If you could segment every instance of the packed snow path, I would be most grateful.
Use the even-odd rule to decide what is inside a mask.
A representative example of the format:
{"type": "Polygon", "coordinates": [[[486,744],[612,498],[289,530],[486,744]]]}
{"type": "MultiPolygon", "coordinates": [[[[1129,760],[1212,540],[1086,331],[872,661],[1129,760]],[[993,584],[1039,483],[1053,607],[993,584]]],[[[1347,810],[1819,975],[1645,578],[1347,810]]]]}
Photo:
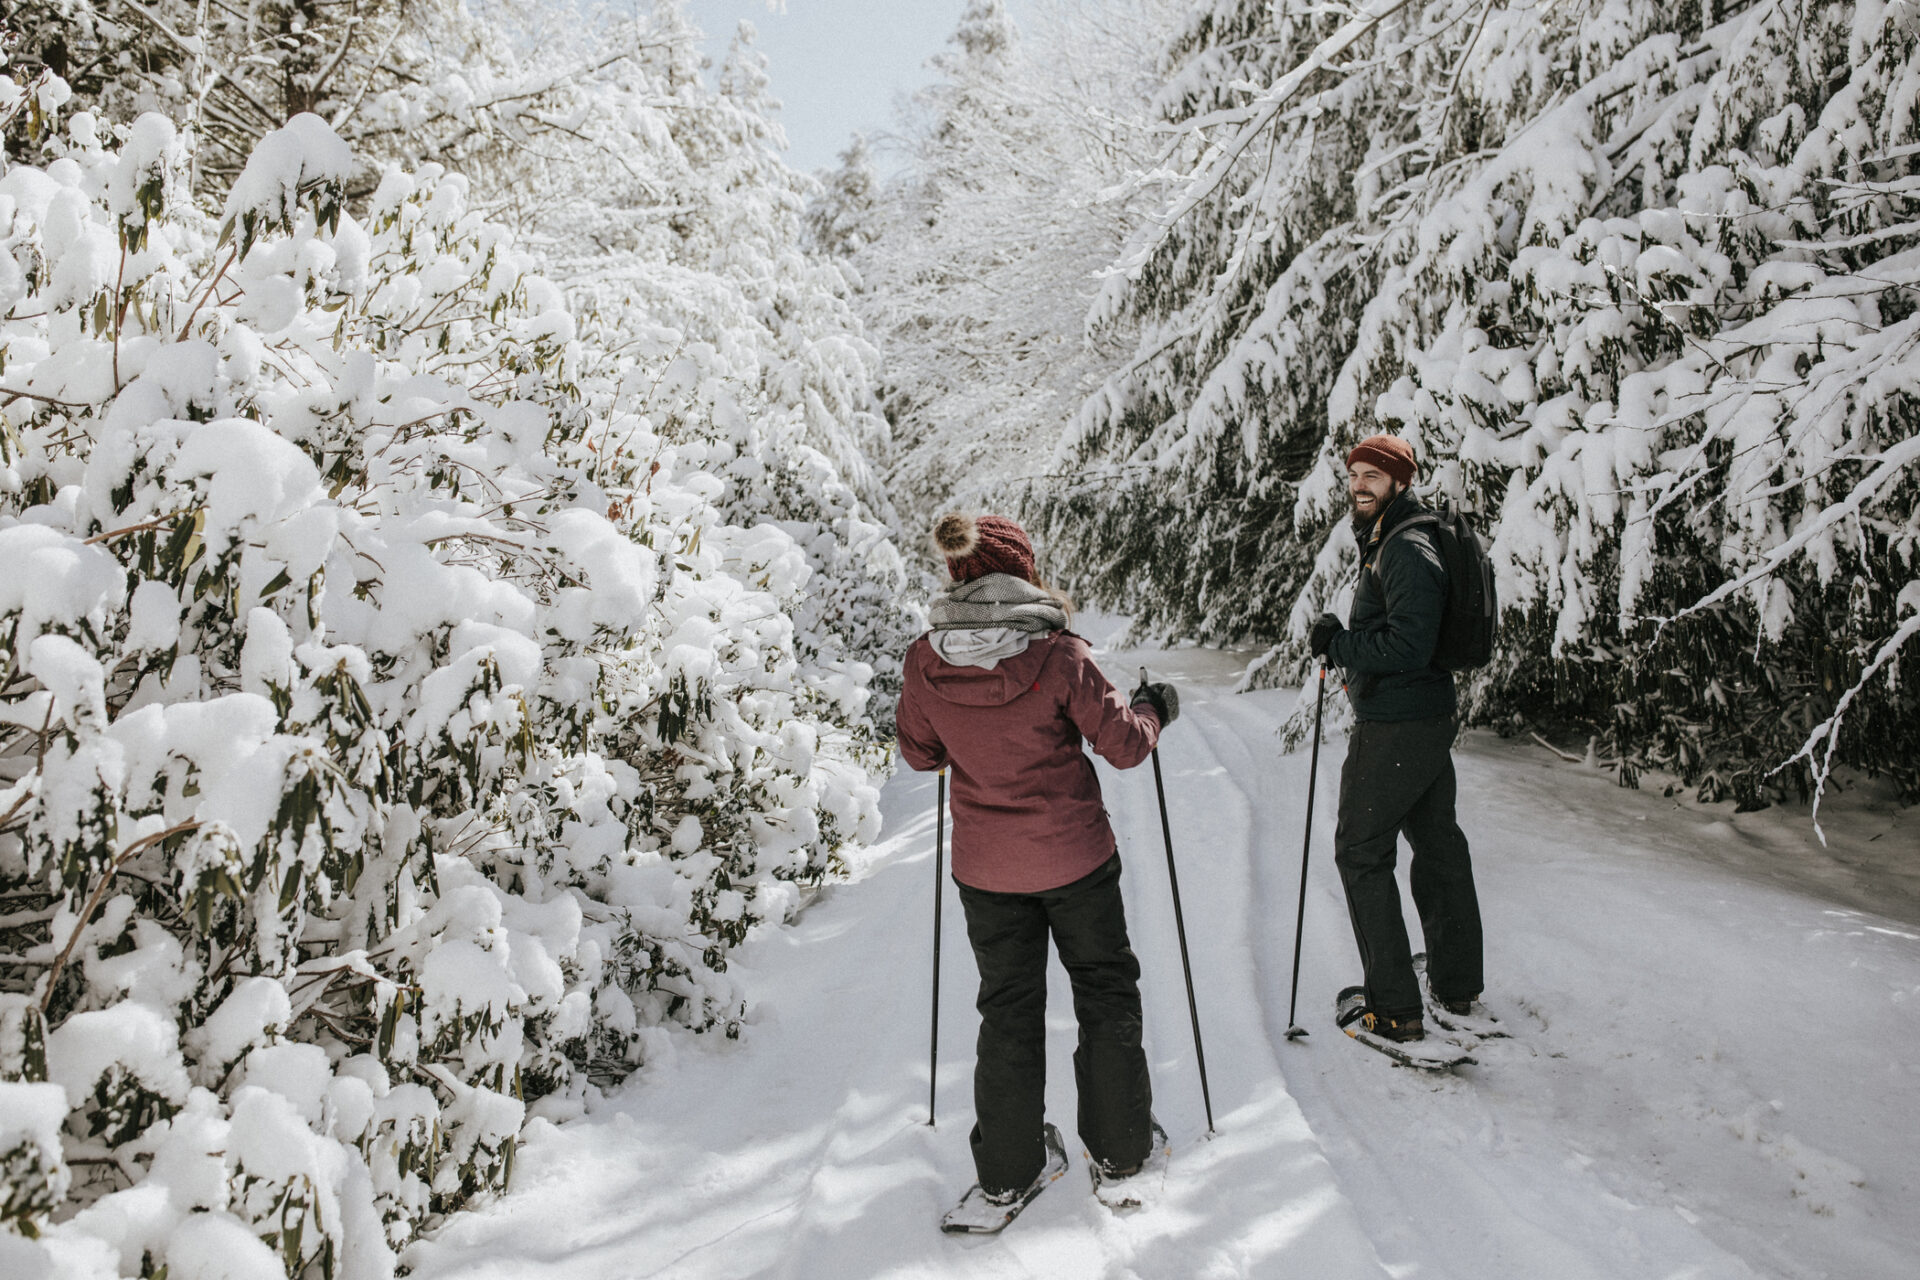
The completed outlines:
{"type": "MultiPolygon", "coordinates": [[[[1172,1170],[1158,1204],[1118,1218],[1094,1202],[1072,1128],[1071,1023],[1064,974],[1054,966],[1048,1112],[1067,1135],[1075,1164],[1004,1236],[980,1240],[941,1236],[936,1219],[968,1185],[973,974],[955,894],[946,885],[938,1128],[925,1125],[935,780],[902,772],[885,791],[886,835],[855,882],[832,889],[795,924],[750,944],[737,964],[754,1002],[742,1043],[681,1036],[606,1106],[562,1127],[535,1122],[508,1197],[457,1219],[412,1254],[418,1277],[1094,1277],[1535,1278],[1908,1277],[1920,1252],[1920,1151],[1920,881],[1913,814],[1853,799],[1828,811],[1835,852],[1820,853],[1801,813],[1741,815],[1614,787],[1609,776],[1485,735],[1467,735],[1457,758],[1487,924],[1490,1006],[1515,1033],[1450,1078],[1409,1072],[1345,1040],[1330,1023],[1331,995],[1358,973],[1330,849],[1341,740],[1322,751],[1300,996],[1304,1041],[1285,1040],[1308,753],[1280,756],[1276,733],[1292,694],[1229,695],[1230,660],[1190,650],[1149,659],[1181,683],[1185,712],[1162,748],[1218,1132],[1206,1137],[1150,767],[1101,777],[1125,857],[1130,923],[1141,956],[1157,1112],[1176,1142],[1172,1170]]],[[[1130,680],[1136,655],[1102,656],[1111,676],[1130,680]]]]}

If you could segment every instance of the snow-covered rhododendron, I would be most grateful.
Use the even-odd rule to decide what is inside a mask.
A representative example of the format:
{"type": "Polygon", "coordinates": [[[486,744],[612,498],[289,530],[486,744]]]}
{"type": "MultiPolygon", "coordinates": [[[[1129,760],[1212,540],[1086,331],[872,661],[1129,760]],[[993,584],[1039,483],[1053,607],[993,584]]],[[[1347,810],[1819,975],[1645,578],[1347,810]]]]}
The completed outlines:
{"type": "MultiPolygon", "coordinates": [[[[0,175],[0,849],[0,1163],[6,1174],[4,1256],[76,1274],[387,1276],[422,1223],[507,1180],[527,1116],[574,1114],[596,1086],[633,1071],[669,1024],[733,1033],[744,1008],[725,956],[757,920],[782,917],[877,820],[867,664],[795,627],[845,587],[814,569],[843,561],[795,540],[840,528],[751,519],[756,400],[728,391],[720,355],[663,337],[616,366],[583,346],[560,290],[534,274],[507,232],[470,208],[468,182],[435,166],[387,168],[364,206],[345,197],[354,157],[321,119],[303,115],[261,140],[216,216],[187,193],[184,137],[157,115],[110,133],[80,114],[57,161],[0,175]],[[647,412],[634,387],[666,388],[673,412],[647,412]]],[[[766,484],[849,485],[823,454],[805,471],[766,484]]],[[[855,547],[883,570],[900,559],[877,522],[855,547]]],[[[809,397],[768,430],[798,431],[809,397]]]]}
{"type": "MultiPolygon", "coordinates": [[[[804,197],[815,185],[784,164],[763,64],[744,33],[735,38],[712,94],[700,89],[699,46],[667,10],[660,14],[662,38],[644,60],[608,66],[597,86],[596,110],[582,126],[601,148],[560,165],[528,157],[521,161],[567,193],[529,216],[543,245],[542,266],[568,289],[582,326],[581,393],[607,424],[604,445],[627,459],[657,432],[674,438],[683,460],[719,482],[712,501],[730,523],[776,523],[800,550],[807,589],[794,603],[795,645],[804,662],[871,688],[874,724],[888,732],[904,649],[925,624],[914,599],[929,587],[898,553],[896,517],[878,468],[891,442],[873,390],[878,359],[848,301],[842,268],[802,251],[804,197]],[[670,219],[655,213],[661,190],[675,193],[670,219]],[[677,109],[659,110],[665,94],[677,109]]],[[[755,578],[787,596],[785,569],[755,578]]]]}
{"type": "MultiPolygon", "coordinates": [[[[61,103],[104,120],[126,122],[147,111],[165,115],[200,141],[191,163],[195,189],[221,194],[233,184],[263,139],[297,115],[312,113],[327,121],[363,161],[416,163],[431,159],[468,174],[491,165],[512,164],[516,152],[563,150],[579,139],[582,93],[610,60],[639,55],[662,38],[651,3],[618,12],[560,1],[494,0],[482,7],[451,0],[358,0],[350,6],[292,3],[261,7],[167,0],[13,0],[5,14],[5,45],[24,81],[44,69],[63,75],[61,103]]],[[[32,154],[8,138],[9,152],[19,158],[32,154]]]]}

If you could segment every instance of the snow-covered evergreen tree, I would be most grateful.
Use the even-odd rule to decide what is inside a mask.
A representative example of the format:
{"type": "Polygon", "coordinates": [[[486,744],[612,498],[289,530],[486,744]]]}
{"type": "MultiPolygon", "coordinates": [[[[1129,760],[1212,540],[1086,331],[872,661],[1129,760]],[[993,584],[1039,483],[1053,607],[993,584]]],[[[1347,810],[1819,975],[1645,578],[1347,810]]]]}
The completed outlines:
{"type": "Polygon", "coordinates": [[[822,174],[822,189],[809,203],[806,215],[807,247],[814,252],[833,258],[845,259],[857,253],[878,238],[879,179],[865,135],[855,134],[848,147],[839,155],[839,167],[822,174]]]}
{"type": "Polygon", "coordinates": [[[1171,5],[1155,0],[1113,6],[1055,2],[1035,7],[1032,32],[1017,32],[998,0],[979,0],[966,8],[938,68],[942,77],[919,95],[907,125],[908,167],[884,193],[874,241],[852,256],[863,286],[857,303],[883,353],[886,406],[898,441],[890,474],[895,496],[918,525],[947,504],[1019,504],[1033,479],[1047,474],[1059,435],[1072,412],[1125,350],[1123,333],[1088,342],[1081,321],[1143,198],[1121,187],[1133,156],[1150,144],[1146,72],[1171,5]]]}
{"type": "Polygon", "coordinates": [[[1382,427],[1406,433],[1428,467],[1427,488],[1477,511],[1493,543],[1508,620],[1505,653],[1472,687],[1472,713],[1495,723],[1571,724],[1601,735],[1628,781],[1648,765],[1755,804],[1778,765],[1803,787],[1835,760],[1891,774],[1910,795],[1920,788],[1914,695],[1899,666],[1919,628],[1914,400],[1901,375],[1912,311],[1909,257],[1914,30],[1901,8],[1804,1],[1680,8],[1628,1],[1542,12],[1481,0],[1377,0],[1352,13],[1252,0],[1220,0],[1198,8],[1171,53],[1161,109],[1185,139],[1183,187],[1131,248],[1099,314],[1141,325],[1136,357],[1084,405],[1067,465],[1086,474],[1053,495],[1047,528],[1092,569],[1078,585],[1164,632],[1287,640],[1277,657],[1298,659],[1304,623],[1337,594],[1352,565],[1342,517],[1342,457],[1354,440],[1382,427]]]}

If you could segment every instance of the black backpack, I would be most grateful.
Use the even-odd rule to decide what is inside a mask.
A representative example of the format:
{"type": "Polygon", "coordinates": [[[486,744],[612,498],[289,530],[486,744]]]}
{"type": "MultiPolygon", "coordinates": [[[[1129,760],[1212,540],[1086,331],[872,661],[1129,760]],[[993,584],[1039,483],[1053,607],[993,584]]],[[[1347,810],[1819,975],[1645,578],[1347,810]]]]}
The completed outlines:
{"type": "Polygon", "coordinates": [[[1446,572],[1448,587],[1447,600],[1431,666],[1450,671],[1470,670],[1484,665],[1491,659],[1497,634],[1498,608],[1494,575],[1487,553],[1465,514],[1443,504],[1438,509],[1409,516],[1387,533],[1373,559],[1374,570],[1377,576],[1379,557],[1388,542],[1407,530],[1426,525],[1434,530],[1434,540],[1446,572]]]}

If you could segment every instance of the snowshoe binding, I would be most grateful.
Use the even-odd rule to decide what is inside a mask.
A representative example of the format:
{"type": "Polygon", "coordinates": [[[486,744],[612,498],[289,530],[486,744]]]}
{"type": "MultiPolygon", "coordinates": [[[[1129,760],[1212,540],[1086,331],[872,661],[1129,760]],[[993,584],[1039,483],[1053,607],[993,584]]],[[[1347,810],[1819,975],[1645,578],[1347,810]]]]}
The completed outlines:
{"type": "Polygon", "coordinates": [[[1047,1158],[1040,1173],[1028,1187],[1008,1193],[990,1195],[976,1182],[955,1207],[943,1216],[941,1228],[944,1233],[996,1235],[1015,1219],[1047,1186],[1066,1172],[1067,1160],[1061,1135],[1055,1126],[1049,1123],[1044,1126],[1043,1137],[1047,1158]]]}

